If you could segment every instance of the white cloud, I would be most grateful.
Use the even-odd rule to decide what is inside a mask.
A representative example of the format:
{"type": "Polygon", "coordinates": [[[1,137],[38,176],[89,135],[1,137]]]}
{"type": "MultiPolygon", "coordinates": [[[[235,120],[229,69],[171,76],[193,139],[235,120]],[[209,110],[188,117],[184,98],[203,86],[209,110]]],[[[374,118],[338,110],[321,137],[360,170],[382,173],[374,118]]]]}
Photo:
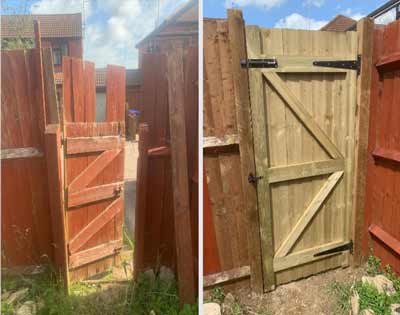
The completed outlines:
{"type": "Polygon", "coordinates": [[[375,19],[375,24],[385,24],[385,25],[392,22],[396,20],[396,14],[395,10],[391,10],[389,11],[375,19]]]}
{"type": "MultiPolygon", "coordinates": [[[[86,19],[86,25],[84,43],[84,59],[95,62],[97,68],[104,67],[108,64],[122,65],[128,68],[137,68],[138,52],[135,45],[155,28],[157,17],[157,10],[159,12],[159,21],[161,21],[187,0],[164,0],[160,2],[160,8],[158,10],[155,2],[146,0],[113,0],[101,1],[85,0],[87,5],[85,9],[86,17],[91,17],[86,19]],[[101,19],[97,18],[99,16],[103,17],[101,19]]],[[[82,11],[82,0],[39,0],[31,6],[31,13],[73,13],[82,11]]]]}
{"type": "MultiPolygon", "coordinates": [[[[82,12],[83,8],[82,0],[39,0],[31,5],[30,10],[31,14],[58,14],[77,13],[82,12]]],[[[91,5],[90,1],[85,1],[85,16],[89,16],[91,12],[91,5]]]]}
{"type": "Polygon", "coordinates": [[[323,6],[325,4],[325,0],[307,0],[303,1],[303,6],[314,6],[319,8],[323,6]]]}
{"type": "Polygon", "coordinates": [[[285,0],[225,0],[225,6],[228,7],[236,7],[255,6],[262,7],[266,9],[270,9],[274,7],[277,7],[287,1],[285,0]]]}
{"type": "Polygon", "coordinates": [[[313,20],[315,19],[305,17],[300,14],[296,13],[294,13],[281,19],[275,24],[275,27],[280,28],[304,29],[309,30],[317,30],[319,29],[328,23],[328,21],[322,20],[313,20]]]}
{"type": "Polygon", "coordinates": [[[365,15],[358,12],[356,13],[355,14],[351,8],[347,8],[347,9],[342,11],[341,14],[342,14],[351,18],[357,21],[364,17],[365,15]]]}

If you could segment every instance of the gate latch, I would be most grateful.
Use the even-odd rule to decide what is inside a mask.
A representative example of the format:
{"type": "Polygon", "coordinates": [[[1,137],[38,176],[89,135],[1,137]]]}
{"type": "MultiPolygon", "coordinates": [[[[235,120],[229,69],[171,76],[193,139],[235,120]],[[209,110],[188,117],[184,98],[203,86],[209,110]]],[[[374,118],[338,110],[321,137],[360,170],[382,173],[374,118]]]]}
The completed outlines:
{"type": "Polygon", "coordinates": [[[353,252],[353,242],[351,239],[350,242],[346,244],[338,246],[334,248],[327,250],[314,254],[314,257],[317,257],[331,254],[338,253],[344,251],[350,251],[351,255],[353,252]]]}
{"type": "Polygon", "coordinates": [[[341,60],[321,61],[314,61],[313,64],[315,66],[324,67],[337,68],[342,69],[357,70],[357,74],[359,74],[361,65],[361,57],[359,54],[357,60],[341,60]]]}
{"type": "Polygon", "coordinates": [[[263,178],[262,176],[256,176],[251,173],[248,176],[248,182],[253,184],[257,184],[259,180],[263,178]]]}
{"type": "Polygon", "coordinates": [[[240,61],[242,69],[243,68],[277,68],[278,66],[278,61],[275,59],[243,59],[240,61]]]}

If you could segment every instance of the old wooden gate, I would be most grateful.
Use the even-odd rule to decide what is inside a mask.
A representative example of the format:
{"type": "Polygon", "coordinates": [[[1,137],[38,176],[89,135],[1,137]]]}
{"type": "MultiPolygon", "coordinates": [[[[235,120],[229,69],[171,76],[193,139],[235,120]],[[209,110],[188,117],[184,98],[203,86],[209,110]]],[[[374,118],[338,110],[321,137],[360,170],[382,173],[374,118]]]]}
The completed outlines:
{"type": "Polygon", "coordinates": [[[256,173],[249,177],[250,181],[258,184],[257,189],[260,218],[264,281],[264,289],[269,290],[280,284],[336,267],[348,264],[350,238],[350,226],[352,206],[352,181],[355,135],[356,91],[357,70],[346,69],[336,63],[328,67],[327,61],[350,61],[344,63],[351,67],[357,66],[357,32],[331,32],[273,29],[266,29],[250,26],[246,29],[248,60],[242,65],[249,68],[249,77],[256,169],[256,173]]]}
{"type": "Polygon", "coordinates": [[[364,253],[376,255],[381,258],[383,267],[388,263],[400,274],[400,208],[400,89],[400,21],[396,21],[383,28],[374,29],[374,45],[370,107],[370,124],[368,146],[367,175],[365,211],[365,232],[364,253]]]}
{"type": "Polygon", "coordinates": [[[118,261],[118,253],[122,246],[124,200],[122,191],[124,186],[124,142],[125,72],[124,67],[108,66],[106,76],[106,122],[95,122],[95,67],[93,63],[73,58],[63,58],[63,65],[64,80],[63,85],[63,122],[65,206],[65,230],[68,256],[69,281],[76,281],[105,270],[118,261]]]}

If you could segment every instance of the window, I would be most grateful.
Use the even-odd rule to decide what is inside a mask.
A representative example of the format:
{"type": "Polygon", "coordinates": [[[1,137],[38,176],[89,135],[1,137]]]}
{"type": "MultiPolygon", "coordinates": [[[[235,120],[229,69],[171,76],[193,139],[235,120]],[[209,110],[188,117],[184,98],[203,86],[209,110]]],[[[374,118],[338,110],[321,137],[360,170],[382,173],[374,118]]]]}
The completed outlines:
{"type": "Polygon", "coordinates": [[[67,56],[68,54],[68,45],[65,43],[57,47],[53,47],[53,61],[54,65],[61,65],[62,60],[62,56],[67,56]]]}

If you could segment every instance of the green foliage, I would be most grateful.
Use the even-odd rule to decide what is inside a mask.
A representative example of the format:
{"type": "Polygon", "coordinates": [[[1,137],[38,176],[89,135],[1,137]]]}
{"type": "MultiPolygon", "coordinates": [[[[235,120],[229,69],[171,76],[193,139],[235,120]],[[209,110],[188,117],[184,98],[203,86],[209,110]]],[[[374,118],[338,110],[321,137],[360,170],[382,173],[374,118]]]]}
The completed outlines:
{"type": "Polygon", "coordinates": [[[373,285],[359,281],[354,284],[354,285],[335,282],[330,285],[330,292],[335,296],[334,313],[336,315],[340,315],[349,314],[349,310],[351,309],[351,297],[355,291],[359,296],[360,306],[360,310],[369,309],[373,310],[375,315],[391,315],[391,304],[400,304],[400,278],[392,272],[390,266],[386,266],[384,273],[381,268],[381,262],[379,258],[372,256],[370,256],[368,260],[367,273],[371,276],[375,276],[383,273],[388,279],[392,281],[397,294],[390,296],[384,293],[379,293],[377,289],[373,285]]]}
{"type": "Polygon", "coordinates": [[[15,313],[15,311],[12,305],[9,304],[4,301],[1,301],[1,314],[4,315],[14,315],[15,313]]]}
{"type": "Polygon", "coordinates": [[[333,309],[332,311],[334,315],[337,315],[348,314],[351,307],[350,300],[352,293],[352,286],[351,284],[341,283],[335,281],[329,285],[328,290],[335,298],[336,303],[333,305],[333,309]]]}
{"type": "Polygon", "coordinates": [[[225,298],[225,293],[223,289],[224,288],[219,287],[214,287],[211,293],[211,296],[209,300],[210,302],[219,303],[217,304],[222,304],[225,298]]]}
{"type": "Polygon", "coordinates": [[[400,277],[397,277],[397,276],[391,269],[390,265],[387,265],[385,268],[386,275],[388,279],[392,281],[394,286],[395,290],[400,293],[400,277]]]}
{"type": "Polygon", "coordinates": [[[374,310],[374,314],[379,315],[391,315],[390,305],[392,304],[392,298],[384,293],[379,293],[375,286],[366,283],[362,283],[360,282],[356,284],[355,289],[359,295],[360,299],[360,310],[369,309],[374,310]]]}
{"type": "Polygon", "coordinates": [[[373,256],[369,256],[367,266],[367,274],[371,276],[375,276],[382,273],[381,268],[381,260],[377,257],[373,256]]]}
{"type": "Polygon", "coordinates": [[[141,274],[134,286],[128,299],[127,314],[147,315],[153,312],[157,315],[159,314],[168,315],[198,315],[198,307],[197,303],[193,305],[185,305],[180,309],[179,300],[176,283],[172,283],[169,281],[164,281],[157,276],[153,279],[145,274],[141,274]]]}
{"type": "Polygon", "coordinates": [[[130,250],[134,251],[134,242],[131,238],[126,229],[125,227],[123,230],[123,236],[124,244],[128,245],[130,249],[130,250]]]}
{"type": "Polygon", "coordinates": [[[34,40],[31,38],[27,38],[17,37],[15,38],[2,38],[1,41],[1,49],[7,50],[18,49],[29,49],[34,48],[35,44],[34,45],[34,40]]]}

